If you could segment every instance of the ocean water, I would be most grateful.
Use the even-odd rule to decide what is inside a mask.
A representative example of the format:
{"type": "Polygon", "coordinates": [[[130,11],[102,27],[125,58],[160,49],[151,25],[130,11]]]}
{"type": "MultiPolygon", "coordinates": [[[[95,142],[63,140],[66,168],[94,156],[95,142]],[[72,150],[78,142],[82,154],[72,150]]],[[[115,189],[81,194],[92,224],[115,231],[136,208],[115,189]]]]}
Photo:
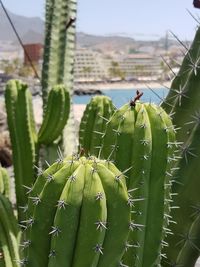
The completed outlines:
{"type": "MultiPolygon", "coordinates": [[[[114,104],[117,108],[121,107],[124,104],[128,102],[133,98],[136,96],[136,89],[132,88],[134,89],[118,89],[102,90],[102,94],[109,96],[112,100],[114,104]]],[[[168,93],[168,89],[164,88],[159,88],[152,91],[150,89],[144,88],[146,89],[139,89],[140,92],[143,92],[143,97],[142,95],[141,100],[144,102],[152,102],[158,104],[159,104],[166,95],[168,93]]],[[[75,104],[88,104],[92,96],[88,95],[83,95],[85,96],[74,96],[73,99],[75,104]]]]}

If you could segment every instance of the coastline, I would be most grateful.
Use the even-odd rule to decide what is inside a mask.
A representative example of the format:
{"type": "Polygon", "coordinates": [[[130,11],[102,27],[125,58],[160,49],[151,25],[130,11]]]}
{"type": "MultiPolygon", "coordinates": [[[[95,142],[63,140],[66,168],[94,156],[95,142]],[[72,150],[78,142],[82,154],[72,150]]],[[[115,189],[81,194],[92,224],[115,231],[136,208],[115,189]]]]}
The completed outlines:
{"type": "Polygon", "coordinates": [[[112,90],[135,89],[150,89],[148,88],[155,89],[159,89],[163,87],[169,88],[171,84],[171,82],[169,81],[161,83],[148,81],[150,82],[123,82],[105,83],[91,83],[79,84],[75,84],[75,88],[76,88],[79,90],[89,90],[87,89],[94,90],[112,90]]]}

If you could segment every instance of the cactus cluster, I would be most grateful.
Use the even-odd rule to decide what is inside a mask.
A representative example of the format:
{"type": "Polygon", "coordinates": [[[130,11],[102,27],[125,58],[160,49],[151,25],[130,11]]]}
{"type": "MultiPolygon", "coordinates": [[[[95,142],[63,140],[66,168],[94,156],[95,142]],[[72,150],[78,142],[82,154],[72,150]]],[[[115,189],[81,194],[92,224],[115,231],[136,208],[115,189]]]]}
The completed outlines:
{"type": "Polygon", "coordinates": [[[132,224],[130,214],[130,199],[127,192],[123,174],[119,172],[111,162],[103,161],[93,157],[87,158],[74,156],[55,163],[39,176],[29,196],[29,200],[27,214],[27,220],[23,222],[25,230],[24,250],[26,266],[33,267],[37,266],[68,267],[108,266],[109,267],[120,266],[120,262],[123,254],[126,248],[128,235],[132,224]]]}
{"type": "Polygon", "coordinates": [[[68,118],[70,101],[69,98],[69,94],[65,87],[61,85],[54,86],[49,93],[47,105],[44,116],[44,119],[38,134],[37,132],[34,119],[31,95],[27,85],[17,80],[10,80],[6,86],[5,95],[7,116],[12,146],[14,166],[16,191],[19,217],[23,218],[23,211],[19,208],[26,206],[28,198],[25,192],[25,188],[30,187],[34,182],[36,175],[35,165],[37,165],[37,158],[39,151],[40,144],[49,144],[60,135],[65,125],[68,118]]]}

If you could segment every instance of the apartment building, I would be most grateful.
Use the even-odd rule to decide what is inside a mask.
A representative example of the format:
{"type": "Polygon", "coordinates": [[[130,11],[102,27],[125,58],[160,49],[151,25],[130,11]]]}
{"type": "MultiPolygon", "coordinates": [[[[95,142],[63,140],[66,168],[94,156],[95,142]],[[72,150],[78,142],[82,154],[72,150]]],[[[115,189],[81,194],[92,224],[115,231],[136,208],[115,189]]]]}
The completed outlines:
{"type": "Polygon", "coordinates": [[[75,61],[75,71],[74,69],[75,77],[75,81],[78,82],[92,82],[96,81],[96,82],[104,80],[107,76],[107,70],[105,67],[104,58],[102,54],[97,52],[92,51],[87,49],[78,49],[76,50],[75,61]]]}

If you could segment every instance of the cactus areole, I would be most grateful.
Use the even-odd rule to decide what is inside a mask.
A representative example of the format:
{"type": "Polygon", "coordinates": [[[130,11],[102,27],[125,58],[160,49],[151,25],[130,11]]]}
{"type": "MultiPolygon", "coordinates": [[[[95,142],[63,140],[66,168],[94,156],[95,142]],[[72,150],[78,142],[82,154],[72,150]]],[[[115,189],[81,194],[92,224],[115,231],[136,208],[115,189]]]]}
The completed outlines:
{"type": "Polygon", "coordinates": [[[123,175],[111,162],[99,160],[93,157],[89,158],[73,156],[65,160],[56,162],[39,176],[30,194],[27,213],[27,220],[23,222],[25,230],[25,236],[23,241],[25,258],[21,260],[26,262],[26,266],[31,267],[100,267],[114,267],[121,266],[121,259],[123,254],[126,249],[126,243],[130,229],[131,221],[129,199],[123,175]]]}

